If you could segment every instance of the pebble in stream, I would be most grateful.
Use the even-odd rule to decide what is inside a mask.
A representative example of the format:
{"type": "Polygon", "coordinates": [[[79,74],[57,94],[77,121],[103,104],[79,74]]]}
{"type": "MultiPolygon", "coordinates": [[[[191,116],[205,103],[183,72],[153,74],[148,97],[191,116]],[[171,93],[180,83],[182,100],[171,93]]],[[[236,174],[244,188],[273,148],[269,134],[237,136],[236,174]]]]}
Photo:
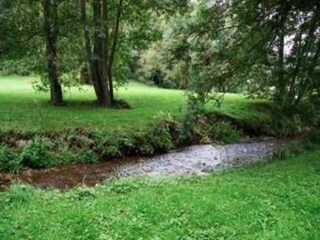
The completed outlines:
{"type": "Polygon", "coordinates": [[[250,163],[251,162],[258,161],[272,155],[276,150],[284,146],[284,142],[271,140],[254,143],[247,143],[231,144],[222,146],[204,145],[197,145],[189,147],[179,151],[175,151],[148,159],[145,159],[142,163],[129,164],[121,166],[116,170],[118,177],[139,176],[150,176],[154,177],[163,176],[200,175],[204,175],[209,171],[219,167],[229,167],[234,165],[250,163]]]}

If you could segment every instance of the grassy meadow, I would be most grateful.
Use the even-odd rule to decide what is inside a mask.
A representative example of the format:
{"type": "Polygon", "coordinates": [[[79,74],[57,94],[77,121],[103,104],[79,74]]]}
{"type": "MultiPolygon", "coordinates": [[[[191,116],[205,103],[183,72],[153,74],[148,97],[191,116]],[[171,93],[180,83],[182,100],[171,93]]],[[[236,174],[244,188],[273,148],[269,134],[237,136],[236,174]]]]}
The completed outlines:
{"type": "MultiPolygon", "coordinates": [[[[69,128],[85,128],[95,130],[107,131],[124,128],[139,128],[152,120],[160,111],[170,112],[173,116],[180,117],[185,108],[186,99],[184,91],[176,90],[162,89],[141,84],[142,83],[132,82],[116,91],[116,97],[127,101],[132,107],[132,109],[103,109],[95,106],[94,101],[95,98],[93,88],[89,86],[84,86],[79,89],[75,88],[67,90],[64,93],[67,104],[65,107],[55,107],[50,105],[48,101],[49,97],[48,93],[38,93],[33,90],[32,86],[32,82],[38,79],[35,77],[21,77],[20,76],[0,76],[0,123],[1,129],[5,131],[9,130],[26,131],[42,131],[63,130],[69,128]]],[[[222,112],[231,116],[240,118],[255,117],[259,118],[261,115],[252,110],[252,104],[258,102],[255,100],[248,99],[241,95],[231,94],[227,94],[221,108],[222,112]]]]}

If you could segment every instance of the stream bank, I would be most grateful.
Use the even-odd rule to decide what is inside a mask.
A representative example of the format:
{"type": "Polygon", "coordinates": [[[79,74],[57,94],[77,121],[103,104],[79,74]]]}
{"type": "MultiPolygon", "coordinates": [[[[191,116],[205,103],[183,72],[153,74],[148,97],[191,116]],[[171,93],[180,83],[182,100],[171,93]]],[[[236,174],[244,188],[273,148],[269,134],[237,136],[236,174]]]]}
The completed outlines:
{"type": "Polygon", "coordinates": [[[119,178],[141,176],[157,177],[172,176],[204,175],[217,168],[224,168],[261,161],[270,158],[274,153],[287,145],[287,141],[271,138],[255,138],[253,139],[245,139],[237,143],[225,145],[195,145],[169,152],[169,153],[149,158],[135,157],[109,161],[105,161],[95,164],[79,164],[71,166],[60,166],[42,170],[29,169],[17,174],[8,174],[0,173],[0,189],[4,190],[13,182],[20,181],[44,188],[48,188],[52,187],[60,189],[69,189],[80,185],[91,186],[112,178],[119,178]]]}

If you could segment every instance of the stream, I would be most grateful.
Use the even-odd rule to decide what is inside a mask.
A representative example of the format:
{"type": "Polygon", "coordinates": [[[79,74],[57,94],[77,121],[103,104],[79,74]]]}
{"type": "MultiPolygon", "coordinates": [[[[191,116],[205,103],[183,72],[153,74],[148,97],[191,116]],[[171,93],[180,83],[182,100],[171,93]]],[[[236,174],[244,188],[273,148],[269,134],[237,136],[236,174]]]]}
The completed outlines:
{"type": "Polygon", "coordinates": [[[39,187],[46,188],[52,187],[60,189],[67,189],[82,185],[89,186],[93,186],[96,184],[112,178],[119,178],[141,176],[157,177],[174,176],[204,175],[213,170],[219,168],[225,168],[247,164],[268,159],[277,151],[287,145],[288,141],[270,138],[261,138],[259,139],[245,139],[235,144],[221,145],[196,145],[172,151],[166,154],[161,155],[149,158],[135,157],[116,160],[104,161],[94,164],[89,165],[85,164],[80,164],[69,166],[59,166],[43,170],[36,170],[32,169],[26,170],[18,174],[10,174],[0,173],[0,190],[4,190],[13,182],[25,182],[39,187]]]}

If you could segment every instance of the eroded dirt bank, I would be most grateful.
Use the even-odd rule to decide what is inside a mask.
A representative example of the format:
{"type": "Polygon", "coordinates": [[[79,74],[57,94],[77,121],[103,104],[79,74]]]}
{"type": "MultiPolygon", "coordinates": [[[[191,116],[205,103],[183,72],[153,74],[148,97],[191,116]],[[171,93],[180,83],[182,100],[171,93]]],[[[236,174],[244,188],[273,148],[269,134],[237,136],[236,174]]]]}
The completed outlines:
{"type": "Polygon", "coordinates": [[[132,158],[102,162],[97,164],[88,165],[80,164],[72,166],[61,166],[43,170],[27,170],[19,174],[6,174],[0,173],[0,189],[4,191],[13,181],[20,181],[33,184],[40,187],[53,187],[61,189],[71,188],[79,185],[94,186],[95,184],[111,178],[129,177],[136,176],[149,176],[154,177],[163,176],[202,175],[218,167],[229,167],[235,165],[248,163],[262,160],[272,156],[273,153],[286,145],[286,141],[266,138],[264,139],[249,139],[235,144],[223,145],[196,145],[173,151],[169,153],[150,158],[132,158]]]}

